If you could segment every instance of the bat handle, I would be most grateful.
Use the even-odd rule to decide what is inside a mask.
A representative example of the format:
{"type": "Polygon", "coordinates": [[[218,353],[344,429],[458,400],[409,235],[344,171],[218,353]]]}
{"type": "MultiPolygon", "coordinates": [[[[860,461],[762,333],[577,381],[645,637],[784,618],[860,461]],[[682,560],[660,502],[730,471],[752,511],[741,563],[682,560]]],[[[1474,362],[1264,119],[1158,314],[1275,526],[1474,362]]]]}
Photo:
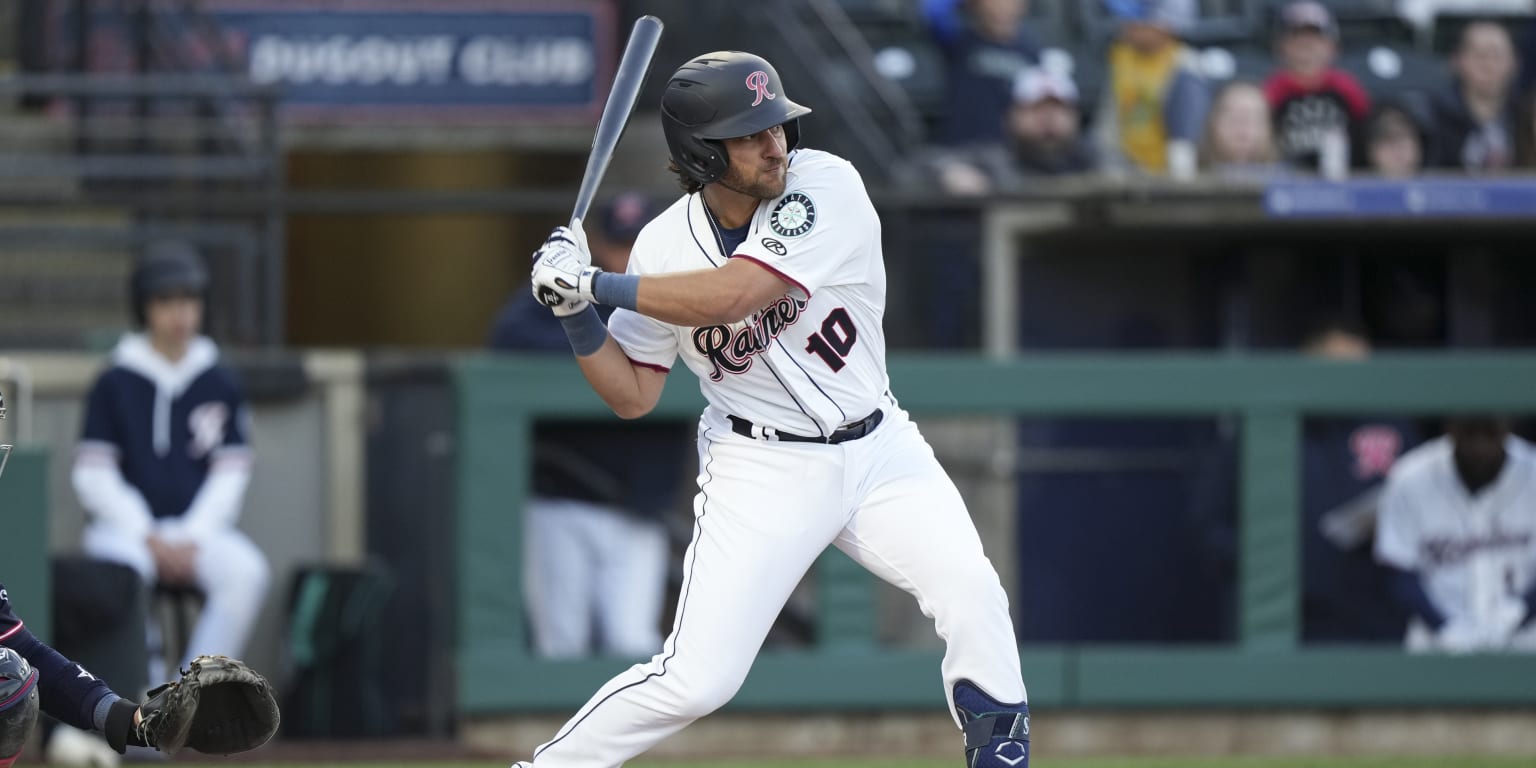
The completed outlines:
{"type": "Polygon", "coordinates": [[[573,217],[568,225],[570,229],[580,231],[582,226],[583,221],[583,217],[573,217]]]}

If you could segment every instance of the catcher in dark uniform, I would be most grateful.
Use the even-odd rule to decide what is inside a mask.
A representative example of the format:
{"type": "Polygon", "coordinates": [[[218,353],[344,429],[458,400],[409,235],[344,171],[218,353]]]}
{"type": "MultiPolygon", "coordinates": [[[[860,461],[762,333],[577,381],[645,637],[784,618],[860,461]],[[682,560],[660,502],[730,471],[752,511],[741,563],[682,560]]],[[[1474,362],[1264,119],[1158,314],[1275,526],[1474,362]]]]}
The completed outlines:
{"type": "MultiPolygon", "coordinates": [[[[0,583],[0,768],[9,768],[18,757],[41,710],[76,728],[101,732],[112,747],[122,754],[128,745],[150,747],[171,755],[186,747],[209,754],[229,754],[249,750],[269,741],[279,725],[279,711],[268,681],[240,661],[222,656],[199,656],[179,678],[152,691],[142,705],[124,699],[80,665],[69,660],[31,634],[11,609],[9,594],[0,583]]],[[[0,446],[0,463],[8,455],[10,446],[0,446]]],[[[0,420],[5,416],[4,399],[0,395],[0,420]]]]}

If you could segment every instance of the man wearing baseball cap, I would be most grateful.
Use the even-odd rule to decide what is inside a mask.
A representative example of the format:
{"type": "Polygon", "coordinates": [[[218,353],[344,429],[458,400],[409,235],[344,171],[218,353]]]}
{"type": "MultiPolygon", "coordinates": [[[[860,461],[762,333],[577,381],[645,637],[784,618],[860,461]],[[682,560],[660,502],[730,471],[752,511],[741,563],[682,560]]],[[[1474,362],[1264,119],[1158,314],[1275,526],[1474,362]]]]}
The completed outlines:
{"type": "Polygon", "coordinates": [[[1011,145],[1013,165],[1022,175],[1056,175],[1087,172],[1095,168],[1095,155],[1090,144],[1082,136],[1082,120],[1077,86],[1068,75],[1046,68],[1032,68],[1022,72],[1015,80],[1007,130],[1011,145]]]}
{"type": "Polygon", "coordinates": [[[1345,157],[1332,160],[1346,166],[1349,137],[1355,136],[1370,110],[1370,99],[1355,77],[1333,66],[1338,54],[1338,27],[1327,7],[1312,0],[1304,0],[1284,5],[1278,14],[1274,48],[1281,67],[1263,85],[1272,112],[1276,137],[1283,158],[1294,166],[1312,169],[1323,168],[1325,155],[1342,151],[1345,157]]]}
{"type": "Polygon", "coordinates": [[[932,156],[930,162],[940,185],[951,194],[972,195],[1018,191],[1024,187],[1028,177],[1062,175],[1092,171],[1095,167],[1095,157],[1092,147],[1082,136],[1078,89],[1070,77],[1060,72],[1034,67],[1022,71],[1014,80],[1010,107],[1004,118],[1004,136],[1002,141],[942,151],[932,156]]]}

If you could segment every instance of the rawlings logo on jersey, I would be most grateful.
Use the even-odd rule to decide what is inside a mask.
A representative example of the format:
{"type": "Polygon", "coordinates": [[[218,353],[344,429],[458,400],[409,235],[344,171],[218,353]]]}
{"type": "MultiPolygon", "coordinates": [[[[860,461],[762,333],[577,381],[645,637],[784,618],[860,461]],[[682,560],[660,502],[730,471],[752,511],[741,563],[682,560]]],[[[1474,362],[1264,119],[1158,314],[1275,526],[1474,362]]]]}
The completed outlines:
{"type": "Polygon", "coordinates": [[[786,237],[796,237],[804,235],[812,229],[816,221],[816,210],[813,200],[807,195],[801,192],[794,192],[785,196],[774,209],[770,218],[770,225],[774,232],[786,237]]]}
{"type": "Polygon", "coordinates": [[[787,253],[787,247],[781,242],[775,239],[765,237],[760,240],[765,248],[772,253],[779,256],[785,256],[787,253]]]}
{"type": "Polygon", "coordinates": [[[740,374],[750,370],[753,357],[767,350],[775,339],[798,320],[807,302],[785,296],[749,318],[744,325],[733,332],[728,325],[715,325],[696,328],[692,335],[694,347],[712,363],[713,369],[708,376],[713,381],[721,381],[726,373],[740,374]]]}

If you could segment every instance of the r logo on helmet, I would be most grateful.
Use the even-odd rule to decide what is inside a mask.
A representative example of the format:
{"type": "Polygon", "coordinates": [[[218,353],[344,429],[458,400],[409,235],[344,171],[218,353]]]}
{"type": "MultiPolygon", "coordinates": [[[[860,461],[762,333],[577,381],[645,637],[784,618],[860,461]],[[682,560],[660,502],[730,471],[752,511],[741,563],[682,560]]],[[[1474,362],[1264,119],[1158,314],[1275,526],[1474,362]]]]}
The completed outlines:
{"type": "Polygon", "coordinates": [[[746,86],[756,92],[756,97],[750,106],[756,107],[765,99],[772,100],[777,96],[769,90],[769,76],[765,70],[757,70],[750,73],[745,80],[746,86]]]}

